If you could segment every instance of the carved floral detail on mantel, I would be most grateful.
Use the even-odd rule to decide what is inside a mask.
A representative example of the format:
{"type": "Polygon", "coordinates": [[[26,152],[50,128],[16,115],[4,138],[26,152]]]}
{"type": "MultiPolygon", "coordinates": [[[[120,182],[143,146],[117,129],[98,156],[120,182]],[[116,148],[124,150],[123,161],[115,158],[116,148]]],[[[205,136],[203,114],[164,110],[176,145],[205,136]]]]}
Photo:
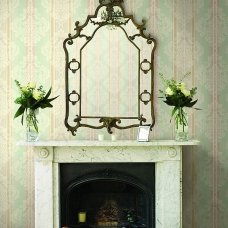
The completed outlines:
{"type": "Polygon", "coordinates": [[[173,147],[169,147],[168,154],[170,158],[173,158],[177,156],[177,152],[175,148],[173,147]]]}
{"type": "Polygon", "coordinates": [[[44,148],[42,148],[39,152],[39,158],[40,158],[44,159],[48,157],[50,153],[49,153],[48,149],[44,148]]]}

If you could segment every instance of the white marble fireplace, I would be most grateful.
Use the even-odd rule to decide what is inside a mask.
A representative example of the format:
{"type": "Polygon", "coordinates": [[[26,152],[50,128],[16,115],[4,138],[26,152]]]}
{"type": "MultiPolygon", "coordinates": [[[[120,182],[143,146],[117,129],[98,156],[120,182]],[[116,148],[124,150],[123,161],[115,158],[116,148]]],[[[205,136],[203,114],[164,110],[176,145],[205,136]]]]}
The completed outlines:
{"type": "Polygon", "coordinates": [[[182,146],[191,146],[199,144],[199,141],[194,140],[183,142],[178,142],[171,140],[159,140],[148,142],[124,141],[41,141],[33,143],[20,142],[18,145],[25,146],[33,146],[35,149],[35,228],[60,228],[60,214],[59,165],[61,163],[93,163],[132,163],[136,162],[151,163],[155,163],[155,228],[182,228],[182,146]]]}

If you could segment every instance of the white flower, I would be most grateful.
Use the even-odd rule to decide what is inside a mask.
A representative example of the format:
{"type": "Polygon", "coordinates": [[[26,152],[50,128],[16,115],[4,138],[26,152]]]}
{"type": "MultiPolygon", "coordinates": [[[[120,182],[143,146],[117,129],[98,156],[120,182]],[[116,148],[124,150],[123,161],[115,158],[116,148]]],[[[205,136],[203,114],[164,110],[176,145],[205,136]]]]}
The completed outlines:
{"type": "Polygon", "coordinates": [[[190,96],[190,91],[184,88],[185,89],[181,89],[181,91],[186,97],[189,96],[190,96]]]}
{"type": "Polygon", "coordinates": [[[21,92],[23,93],[27,93],[28,92],[28,88],[26,87],[21,87],[21,92]]]}
{"type": "Polygon", "coordinates": [[[30,82],[29,84],[28,82],[28,87],[32,89],[35,89],[36,87],[36,83],[34,82],[30,82]]]}
{"type": "Polygon", "coordinates": [[[33,94],[33,98],[37,100],[39,100],[43,97],[43,93],[40,91],[34,91],[33,94]]]}
{"type": "Polygon", "coordinates": [[[166,94],[170,96],[172,96],[174,93],[169,86],[166,90],[166,94]]]}
{"type": "Polygon", "coordinates": [[[178,83],[177,86],[178,89],[183,90],[185,89],[185,83],[181,82],[182,83],[178,83]]]}

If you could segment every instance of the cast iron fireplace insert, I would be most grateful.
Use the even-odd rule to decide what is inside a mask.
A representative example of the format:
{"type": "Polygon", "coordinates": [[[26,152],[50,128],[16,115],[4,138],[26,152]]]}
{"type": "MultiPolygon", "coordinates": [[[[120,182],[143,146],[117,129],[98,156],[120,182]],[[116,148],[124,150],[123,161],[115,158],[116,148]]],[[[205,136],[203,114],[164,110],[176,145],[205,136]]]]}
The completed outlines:
{"type": "Polygon", "coordinates": [[[93,164],[86,163],[82,164],[70,163],[64,163],[60,165],[60,189],[61,211],[61,216],[60,221],[61,227],[78,228],[151,228],[155,227],[155,163],[91,163],[93,164]]]}

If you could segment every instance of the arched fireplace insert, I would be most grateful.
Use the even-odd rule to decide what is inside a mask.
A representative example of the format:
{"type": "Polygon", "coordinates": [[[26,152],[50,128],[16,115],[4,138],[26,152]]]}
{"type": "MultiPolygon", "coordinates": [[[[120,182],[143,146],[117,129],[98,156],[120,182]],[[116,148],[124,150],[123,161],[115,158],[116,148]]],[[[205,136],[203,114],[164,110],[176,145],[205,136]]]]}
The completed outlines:
{"type": "Polygon", "coordinates": [[[154,228],[155,208],[155,171],[153,163],[114,163],[110,164],[102,163],[103,164],[96,163],[94,164],[61,164],[60,169],[60,179],[61,186],[60,190],[61,196],[61,226],[64,227],[92,228],[123,227],[141,227],[154,228]]]}

